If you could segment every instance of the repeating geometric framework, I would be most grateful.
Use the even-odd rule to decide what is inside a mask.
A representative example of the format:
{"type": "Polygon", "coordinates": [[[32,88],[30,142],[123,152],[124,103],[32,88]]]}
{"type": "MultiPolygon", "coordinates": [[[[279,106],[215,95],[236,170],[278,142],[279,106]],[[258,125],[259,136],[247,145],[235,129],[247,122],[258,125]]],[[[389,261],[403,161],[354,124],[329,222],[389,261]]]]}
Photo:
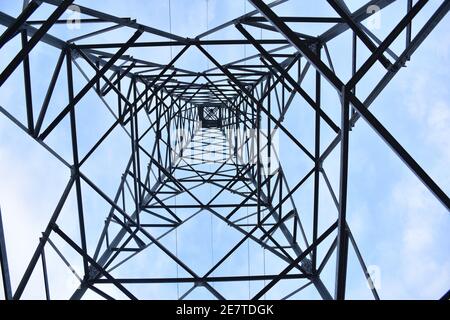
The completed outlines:
{"type": "Polygon", "coordinates": [[[79,300],[89,290],[106,299],[121,297],[139,298],[131,285],[176,284],[185,286],[177,298],[184,299],[200,287],[217,299],[233,298],[221,292],[225,285],[238,282],[259,284],[249,298],[260,299],[282,281],[292,283],[296,287],[278,298],[290,298],[311,284],[323,299],[345,299],[349,250],[354,250],[375,299],[380,298],[346,220],[349,137],[352,128],[361,117],[386,142],[445,208],[450,209],[450,199],[368,108],[450,9],[450,0],[442,1],[425,23],[412,29],[414,18],[430,3],[425,0],[407,0],[391,32],[382,40],[362,23],[373,14],[372,9],[383,10],[394,4],[395,0],[372,0],[352,13],[343,0],[326,0],[336,16],[306,16],[296,13],[289,17],[277,16],[276,7],[287,1],[280,0],[267,4],[260,0],[249,0],[255,10],[192,38],[185,38],[138,23],[132,19],[117,17],[82,6],[77,6],[81,13],[79,23],[99,26],[98,30],[70,40],[62,40],[48,33],[52,26],[68,22],[61,17],[74,2],[70,0],[32,0],[17,18],[0,12],[0,23],[6,27],[0,39],[0,50],[9,42],[20,37],[22,46],[0,75],[0,86],[4,85],[13,73],[23,73],[26,115],[26,121],[19,120],[2,104],[0,111],[67,167],[70,178],[18,286],[11,288],[2,226],[0,235],[3,284],[6,299],[20,299],[38,265],[42,264],[43,289],[47,298],[52,296],[44,253],[53,250],[61,257],[61,264],[71,267],[55,240],[74,250],[82,260],[83,270],[79,277],[81,283],[70,298],[79,300]],[[200,216],[204,220],[208,215],[236,236],[204,272],[200,273],[182,258],[177,248],[164,240],[200,216]],[[131,153],[115,195],[108,195],[83,172],[83,166],[114,131],[124,130],[129,140],[131,153]],[[116,119],[84,155],[78,151],[79,136],[77,110],[88,92],[93,92],[116,119]],[[39,42],[61,51],[42,104],[38,106],[33,102],[29,56],[39,42]],[[278,259],[278,271],[272,274],[251,271],[246,275],[217,272],[248,242],[256,243],[259,250],[278,259]],[[116,275],[115,268],[133,263],[134,258],[149,250],[158,250],[177,266],[177,276],[143,277],[138,274],[125,278],[116,275]],[[83,209],[83,188],[95,193],[110,207],[96,245],[87,242],[86,237],[87,214],[83,209]],[[273,141],[275,133],[301,154],[309,165],[301,179],[289,183],[273,141]],[[300,139],[287,119],[291,108],[313,110],[313,151],[300,139]],[[329,44],[345,32],[352,35],[352,43],[345,43],[352,72],[348,82],[335,69],[329,44]],[[76,193],[79,240],[69,236],[57,220],[71,191],[76,193]],[[211,46],[251,45],[257,53],[232,62],[220,63],[208,50],[211,46]],[[165,64],[159,64],[125,54],[134,48],[160,48],[169,46],[182,49],[165,64]],[[177,68],[177,63],[187,51],[193,50],[208,59],[213,68],[200,72],[177,68]],[[71,144],[72,158],[67,159],[53,148],[48,140],[65,121],[70,122],[67,142],[71,144]],[[320,222],[319,187],[324,184],[336,207],[332,222],[323,227],[320,222]],[[63,72],[66,76],[67,102],[61,103],[55,117],[48,119],[48,110],[58,79],[63,72]],[[322,165],[335,149],[340,150],[339,190],[334,190],[322,165]],[[377,82],[364,100],[359,100],[357,88],[371,70],[381,65],[385,75],[377,82]],[[313,181],[312,212],[300,212],[295,195],[309,179],[313,181]],[[96,42],[96,38],[119,28],[129,31],[128,40],[111,43],[96,42]],[[329,115],[321,103],[326,85],[334,92],[338,118],[329,115]],[[235,28],[243,36],[239,39],[211,39],[224,28],[235,28]],[[53,11],[45,21],[30,20],[31,15],[41,6],[51,7],[53,11]],[[303,33],[302,26],[308,24],[326,25],[326,31],[318,35],[303,33]],[[334,283],[325,284],[321,275],[327,265],[332,265],[334,283]],[[74,88],[75,70],[86,80],[80,90],[74,88]],[[138,41],[146,34],[158,35],[162,41],[138,41]],[[401,53],[392,48],[394,41],[403,41],[401,53]],[[256,36],[261,29],[266,30],[264,39],[256,36]],[[334,137],[329,141],[323,137],[326,131],[334,137]],[[304,217],[309,217],[312,224],[304,225],[304,217]],[[291,103],[300,96],[301,106],[291,103]],[[116,290],[109,291],[105,284],[113,285],[116,290]],[[304,84],[309,76],[313,85],[304,84]]]}

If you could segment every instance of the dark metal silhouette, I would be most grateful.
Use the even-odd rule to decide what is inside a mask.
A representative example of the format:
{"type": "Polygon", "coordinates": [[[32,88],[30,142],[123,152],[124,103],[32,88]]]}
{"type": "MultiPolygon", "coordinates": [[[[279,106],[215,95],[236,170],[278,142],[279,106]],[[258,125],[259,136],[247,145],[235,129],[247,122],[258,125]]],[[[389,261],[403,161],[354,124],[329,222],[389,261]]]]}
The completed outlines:
{"type": "Polygon", "coordinates": [[[63,40],[52,35],[50,27],[71,22],[62,17],[74,2],[67,0],[31,0],[17,18],[0,11],[0,23],[7,28],[0,37],[0,51],[11,39],[20,38],[22,46],[0,75],[0,87],[22,66],[25,85],[16,92],[25,95],[26,121],[19,120],[1,103],[0,112],[28,134],[67,167],[70,177],[32,257],[17,287],[11,288],[7,259],[5,242],[0,222],[0,254],[5,298],[20,300],[38,263],[42,263],[43,289],[47,298],[51,297],[45,250],[54,250],[69,268],[70,264],[51,239],[58,238],[78,253],[84,264],[80,287],[73,294],[71,299],[81,299],[88,289],[107,299],[114,299],[114,294],[102,288],[101,284],[112,284],[129,299],[139,298],[128,286],[132,284],[192,284],[178,297],[183,299],[198,287],[203,287],[216,299],[226,299],[214,283],[251,282],[264,283],[251,298],[260,299],[282,280],[306,283],[284,297],[289,298],[311,284],[323,299],[345,299],[348,252],[353,248],[375,299],[380,297],[347,222],[347,200],[349,137],[352,128],[361,117],[391,148],[446,209],[450,208],[449,198],[368,108],[450,9],[450,0],[439,1],[439,6],[423,25],[412,26],[414,19],[429,4],[427,0],[407,1],[392,31],[383,39],[379,39],[363,22],[393,4],[395,0],[372,0],[352,13],[342,0],[326,0],[336,16],[302,16],[300,12],[286,18],[276,14],[277,7],[287,0],[278,0],[268,5],[260,0],[249,0],[255,10],[192,38],[186,38],[139,23],[132,19],[114,16],[82,6],[75,7],[81,14],[77,23],[98,26],[98,30],[70,40],[63,40]],[[203,211],[240,235],[240,239],[214,260],[210,270],[201,275],[163,240],[203,211]],[[131,154],[114,197],[110,197],[83,172],[83,166],[111,134],[122,128],[129,138],[131,154]],[[95,93],[111,111],[115,119],[90,150],[83,154],[78,151],[77,110],[90,90],[95,93]],[[277,274],[215,275],[216,271],[248,241],[257,243],[261,249],[279,259],[281,268],[277,274]],[[137,274],[132,278],[119,278],[114,275],[114,266],[132,262],[132,257],[157,247],[183,272],[183,276],[151,278],[137,274]],[[41,41],[61,51],[51,79],[42,79],[49,82],[43,105],[33,102],[29,54],[41,41]],[[290,185],[274,147],[274,131],[311,161],[302,179],[290,185]],[[110,206],[97,244],[88,243],[82,188],[95,192],[110,206]],[[310,150],[285,121],[291,108],[310,108],[314,114],[314,150],[310,150]],[[353,35],[347,51],[352,70],[350,80],[344,80],[335,70],[329,44],[345,33],[353,35]],[[71,190],[76,193],[79,239],[72,239],[58,223],[58,218],[71,190]],[[182,49],[164,65],[126,54],[134,48],[152,48],[170,47],[182,49]],[[324,184],[333,199],[337,211],[334,222],[322,230],[319,225],[319,184],[324,184]],[[225,64],[216,59],[208,47],[250,45],[257,53],[225,64]],[[48,144],[48,139],[67,118],[73,159],[66,159],[48,144]],[[49,119],[48,109],[61,73],[67,74],[67,103],[59,109],[56,117],[49,119]],[[322,164],[335,148],[340,148],[340,173],[339,190],[333,190],[322,164]],[[385,69],[385,75],[372,89],[365,100],[358,97],[357,85],[377,63],[385,69]],[[187,51],[195,51],[208,60],[212,67],[201,72],[179,68],[177,64],[187,51]],[[313,180],[312,212],[299,214],[294,195],[309,179],[313,180]],[[324,81],[334,89],[340,118],[336,121],[321,105],[324,81]],[[119,27],[130,33],[127,41],[96,42],[97,36],[112,32],[119,27]],[[327,264],[335,264],[335,282],[331,287],[323,282],[321,274],[327,264]],[[211,39],[224,28],[234,28],[243,36],[238,39],[211,39]],[[31,15],[42,5],[53,9],[51,15],[44,21],[30,20],[31,15]],[[294,31],[307,24],[322,25],[326,31],[316,35],[294,31]],[[87,70],[83,87],[76,90],[73,82],[75,68],[87,70]],[[324,130],[334,133],[334,138],[324,150],[320,147],[324,130]],[[197,191],[207,185],[217,188],[206,201],[197,191]],[[401,53],[395,54],[391,44],[400,37],[406,37],[401,53]],[[303,83],[309,73],[314,77],[313,89],[303,83]],[[312,226],[302,225],[302,217],[309,214],[312,226]],[[258,39],[253,31],[262,29],[268,36],[258,39]],[[159,36],[159,41],[142,41],[149,34],[159,36]],[[291,103],[296,96],[301,97],[302,107],[291,103]],[[226,193],[238,200],[221,201],[226,193]],[[370,53],[361,53],[358,46],[363,46],[370,53]]]}

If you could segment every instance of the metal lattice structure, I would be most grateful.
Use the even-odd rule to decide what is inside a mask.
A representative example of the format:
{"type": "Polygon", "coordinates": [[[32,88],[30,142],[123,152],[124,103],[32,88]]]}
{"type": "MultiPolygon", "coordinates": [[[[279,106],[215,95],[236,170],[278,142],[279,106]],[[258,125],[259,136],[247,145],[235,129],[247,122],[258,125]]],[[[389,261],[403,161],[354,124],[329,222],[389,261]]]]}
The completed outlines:
{"type": "MultiPolygon", "coordinates": [[[[0,112],[14,123],[67,167],[68,182],[17,287],[11,288],[3,230],[0,235],[3,283],[6,299],[20,299],[38,265],[42,265],[43,291],[48,299],[52,290],[44,252],[51,250],[57,252],[61,266],[72,268],[62,252],[61,242],[82,260],[81,285],[70,298],[81,299],[88,290],[104,298],[140,298],[130,285],[181,284],[185,288],[177,297],[182,299],[198,288],[204,288],[213,299],[234,298],[224,294],[221,289],[228,284],[253,282],[261,284],[249,298],[260,299],[281,282],[292,283],[297,288],[277,298],[289,298],[311,284],[322,299],[345,299],[348,252],[354,249],[367,282],[373,281],[346,220],[349,141],[350,132],[361,118],[382,138],[446,209],[450,209],[450,199],[368,108],[448,12],[450,1],[443,0],[428,19],[413,30],[414,19],[430,4],[427,0],[405,1],[392,30],[382,40],[363,23],[394,4],[395,0],[372,0],[352,12],[342,0],[323,1],[334,11],[334,16],[303,16],[298,11],[286,18],[275,13],[286,0],[278,0],[268,4],[260,0],[249,0],[254,10],[192,38],[184,38],[129,19],[111,15],[83,6],[75,6],[80,13],[79,24],[95,26],[97,30],[66,41],[52,35],[49,29],[68,22],[62,17],[75,4],[70,0],[31,0],[16,18],[0,11],[0,24],[6,27],[0,38],[0,53],[10,42],[19,41],[22,45],[0,74],[0,88],[15,72],[23,75],[23,88],[17,88],[17,93],[25,95],[26,120],[18,119],[1,103],[0,112]],[[206,272],[200,272],[183,258],[180,245],[165,241],[188,223],[209,220],[220,226],[224,238],[233,231],[233,240],[220,240],[216,234],[214,242],[226,243],[226,249],[216,254],[206,272]],[[114,196],[107,194],[84,171],[84,166],[113,133],[121,130],[126,133],[130,154],[114,196]],[[87,93],[93,93],[114,119],[106,130],[84,154],[79,151],[80,132],[77,113],[87,93]],[[274,274],[251,270],[245,276],[221,269],[248,242],[256,244],[255,248],[279,260],[279,269],[274,274]],[[31,83],[38,81],[30,72],[30,56],[39,43],[59,52],[52,78],[41,80],[48,83],[42,106],[34,104],[31,83]],[[177,276],[147,277],[136,273],[124,278],[115,273],[116,268],[134,263],[135,258],[150,250],[157,250],[176,266],[177,276]],[[110,209],[101,213],[105,220],[99,229],[97,243],[87,242],[86,227],[89,214],[82,209],[85,190],[95,193],[110,209]],[[285,160],[277,154],[275,135],[303,158],[302,177],[293,182],[284,170],[285,160]],[[76,195],[78,239],[73,239],[59,222],[59,216],[71,191],[76,195]],[[312,114],[313,141],[305,143],[294,130],[298,122],[288,120],[292,107],[312,114]],[[232,62],[220,62],[209,48],[243,45],[253,49],[255,53],[232,62]],[[152,62],[128,51],[171,47],[178,52],[164,64],[152,62]],[[337,38],[346,49],[350,77],[346,79],[333,65],[335,58],[329,47],[337,38]],[[334,190],[323,166],[334,149],[340,152],[339,190],[334,190]],[[176,65],[190,50],[209,60],[210,68],[203,71],[187,70],[176,65]],[[324,227],[321,222],[319,187],[327,190],[335,206],[332,222],[324,227]],[[47,142],[65,122],[64,132],[72,153],[68,160],[47,142]],[[309,196],[312,212],[300,212],[295,194],[311,179],[313,189],[309,196]],[[62,74],[66,77],[66,91],[54,116],[49,116],[49,108],[62,74]],[[335,117],[323,106],[324,86],[333,92],[335,117]],[[46,20],[32,21],[31,17],[41,6],[53,10],[46,20]],[[213,38],[224,29],[234,29],[241,36],[237,39],[213,38]],[[334,271],[332,287],[322,281],[322,272],[330,264],[334,271]],[[317,24],[326,30],[319,35],[302,31],[302,25],[317,24]],[[369,93],[363,101],[358,96],[358,85],[363,81],[371,84],[369,93]],[[383,77],[375,82],[369,75],[373,68],[383,68],[383,77]],[[112,33],[118,29],[127,31],[128,39],[115,41],[112,33]],[[111,42],[96,42],[97,37],[110,34],[111,42]],[[159,40],[142,40],[147,35],[157,36],[159,40]],[[264,29],[265,38],[255,36],[264,29]],[[294,105],[294,99],[300,99],[302,105],[294,105]],[[312,222],[305,225],[305,216],[312,222]],[[324,138],[325,132],[333,139],[324,138]]],[[[194,233],[207,233],[199,222],[194,233]]],[[[375,299],[380,298],[373,284],[371,290],[375,299]]]]}

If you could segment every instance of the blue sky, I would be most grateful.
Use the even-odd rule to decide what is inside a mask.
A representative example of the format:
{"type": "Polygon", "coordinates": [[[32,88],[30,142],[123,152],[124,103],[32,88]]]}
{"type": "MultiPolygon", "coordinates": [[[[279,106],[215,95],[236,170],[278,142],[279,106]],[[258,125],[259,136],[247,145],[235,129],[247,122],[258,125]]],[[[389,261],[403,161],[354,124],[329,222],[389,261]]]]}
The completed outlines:
{"type": "MultiPolygon", "coordinates": [[[[379,267],[381,280],[380,295],[384,299],[438,298],[450,287],[449,214],[369,126],[360,119],[350,135],[349,224],[367,264],[379,267]]],[[[449,20],[447,16],[373,104],[371,110],[446,192],[450,189],[449,161],[450,111],[449,73],[450,47],[449,20]]],[[[0,115],[0,202],[5,228],[13,287],[17,284],[54,207],[69,178],[69,171],[47,152],[4,117],[0,115]]],[[[211,265],[211,256],[202,256],[202,252],[213,250],[215,259],[231,244],[239,240],[241,235],[223,226],[213,216],[213,243],[206,241],[211,227],[210,213],[203,212],[187,223],[179,232],[180,256],[201,272],[211,265]],[[194,230],[205,230],[203,235],[194,230]]],[[[82,170],[112,197],[115,192],[129,153],[127,138],[123,130],[116,130],[82,170]]],[[[109,1],[95,2],[83,0],[76,2],[113,14],[135,18],[139,22],[168,31],[168,3],[164,1],[109,1]]],[[[100,100],[91,92],[81,101],[79,114],[80,152],[85,152],[113,120],[100,100]]],[[[192,37],[206,30],[206,2],[202,0],[189,1],[172,0],[172,32],[180,35],[192,37]]],[[[249,264],[253,273],[276,272],[284,266],[279,260],[263,253],[259,246],[251,244],[242,248],[221,271],[236,274],[246,274],[249,264]],[[250,264],[246,259],[251,251],[250,264]]],[[[33,98],[37,105],[42,101],[58,52],[40,43],[31,55],[34,93],[33,98]]],[[[138,256],[129,267],[115,270],[121,276],[136,274],[173,276],[176,272],[174,264],[157,250],[148,250],[138,256]]],[[[312,151],[313,113],[298,96],[285,119],[285,125],[312,151]]],[[[292,149],[292,143],[281,137],[280,152],[281,163],[291,186],[311,168],[308,159],[292,149]]],[[[89,222],[87,231],[89,243],[94,243],[108,210],[108,205],[84,185],[84,208],[89,222]]],[[[0,90],[0,105],[23,121],[25,112],[20,70],[0,90]]],[[[252,6],[241,1],[209,0],[208,26],[215,26],[249,10],[252,6]]],[[[76,284],[69,270],[62,266],[54,252],[47,250],[54,297],[66,298],[76,284]]],[[[352,38],[347,34],[330,43],[329,49],[338,74],[345,80],[350,76],[350,56],[348,47],[352,38]]],[[[291,1],[276,8],[278,15],[312,15],[324,12],[333,13],[325,2],[291,1]]],[[[371,298],[352,250],[349,257],[348,298],[371,298]]],[[[72,192],[63,210],[60,223],[66,232],[77,239],[76,201],[72,192]]],[[[174,284],[144,287],[130,286],[132,290],[148,298],[176,298],[174,284]]],[[[213,56],[224,63],[255,52],[251,47],[236,46],[226,49],[208,47],[213,56]]],[[[321,231],[338,215],[322,180],[321,197],[321,231]]],[[[401,0],[381,14],[381,29],[375,32],[382,38],[399,19],[398,13],[404,6],[401,0]]],[[[49,144],[70,160],[66,120],[60,130],[49,136],[49,144]]],[[[338,102],[336,93],[324,82],[323,108],[338,122],[338,102]]],[[[311,179],[293,196],[301,212],[310,213],[312,184],[311,179]]],[[[339,153],[337,149],[323,165],[333,186],[338,191],[339,175],[339,153]]],[[[180,61],[179,67],[202,70],[209,64],[199,53],[190,50],[180,61]]],[[[145,51],[134,48],[131,54],[166,64],[171,52],[167,49],[145,51]]],[[[248,287],[247,283],[227,286],[216,284],[217,289],[227,297],[248,298],[248,287]]],[[[378,65],[368,75],[357,90],[362,101],[383,73],[378,65]]],[[[47,121],[53,117],[66,99],[64,80],[58,83],[47,121]]],[[[43,297],[39,265],[24,297],[31,298],[43,297]]],[[[90,25],[78,30],[69,30],[63,26],[52,28],[51,33],[65,39],[90,31],[90,25]]],[[[0,0],[0,10],[14,16],[18,15],[22,2],[0,0]]],[[[1,69],[17,51],[17,38],[2,49],[1,69]]],[[[130,30],[117,30],[113,36],[100,36],[98,41],[117,41],[130,37],[130,30]]],[[[419,15],[414,33],[441,1],[434,1],[419,15]]],[[[276,298],[291,289],[292,283],[280,283],[266,298],[276,298]]],[[[81,259],[54,239],[76,268],[81,269],[81,259]]],[[[325,270],[324,279],[333,292],[334,263],[325,270]]],[[[238,38],[238,32],[232,27],[221,32],[217,37],[238,38]]],[[[211,295],[199,287],[188,298],[207,298],[211,295]]],[[[318,298],[313,288],[309,287],[299,298],[318,298]]],[[[322,141],[325,148],[333,136],[324,129],[322,141]]],[[[38,9],[33,18],[48,16],[49,9],[38,9]]],[[[347,1],[351,9],[357,9],[364,1],[347,1]]],[[[175,238],[171,235],[162,242],[168,246],[174,246],[175,238]]],[[[252,283],[250,291],[255,294],[264,283],[252,283]]],[[[75,85],[78,91],[85,82],[79,73],[75,85]]],[[[310,89],[313,78],[310,71],[304,86],[310,89]]],[[[402,38],[395,43],[394,51],[401,52],[402,38]]],[[[304,224],[310,225],[310,214],[303,214],[304,224]]],[[[142,40],[153,40],[157,38],[145,35],[142,40]]],[[[308,32],[321,33],[311,27],[308,32]]],[[[204,189],[204,196],[213,191],[204,189]]],[[[93,293],[86,298],[96,298],[93,293]]],[[[187,216],[192,212],[182,212],[187,216]]]]}

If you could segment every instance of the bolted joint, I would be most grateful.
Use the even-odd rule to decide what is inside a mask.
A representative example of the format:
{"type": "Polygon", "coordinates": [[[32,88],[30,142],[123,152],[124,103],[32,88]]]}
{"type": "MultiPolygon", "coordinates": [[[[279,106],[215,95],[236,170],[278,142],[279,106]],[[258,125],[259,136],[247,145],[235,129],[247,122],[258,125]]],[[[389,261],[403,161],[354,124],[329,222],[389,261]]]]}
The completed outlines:
{"type": "Polygon", "coordinates": [[[317,160],[316,162],[317,170],[320,170],[318,171],[323,172],[323,160],[317,160]]]}
{"type": "Polygon", "coordinates": [[[76,166],[75,165],[71,165],[70,168],[71,178],[75,178],[78,177],[79,173],[79,172],[76,166]]]}
{"type": "Polygon", "coordinates": [[[312,263],[310,259],[306,258],[305,258],[301,261],[300,265],[302,269],[303,268],[307,273],[312,274],[313,272],[312,263]]]}

